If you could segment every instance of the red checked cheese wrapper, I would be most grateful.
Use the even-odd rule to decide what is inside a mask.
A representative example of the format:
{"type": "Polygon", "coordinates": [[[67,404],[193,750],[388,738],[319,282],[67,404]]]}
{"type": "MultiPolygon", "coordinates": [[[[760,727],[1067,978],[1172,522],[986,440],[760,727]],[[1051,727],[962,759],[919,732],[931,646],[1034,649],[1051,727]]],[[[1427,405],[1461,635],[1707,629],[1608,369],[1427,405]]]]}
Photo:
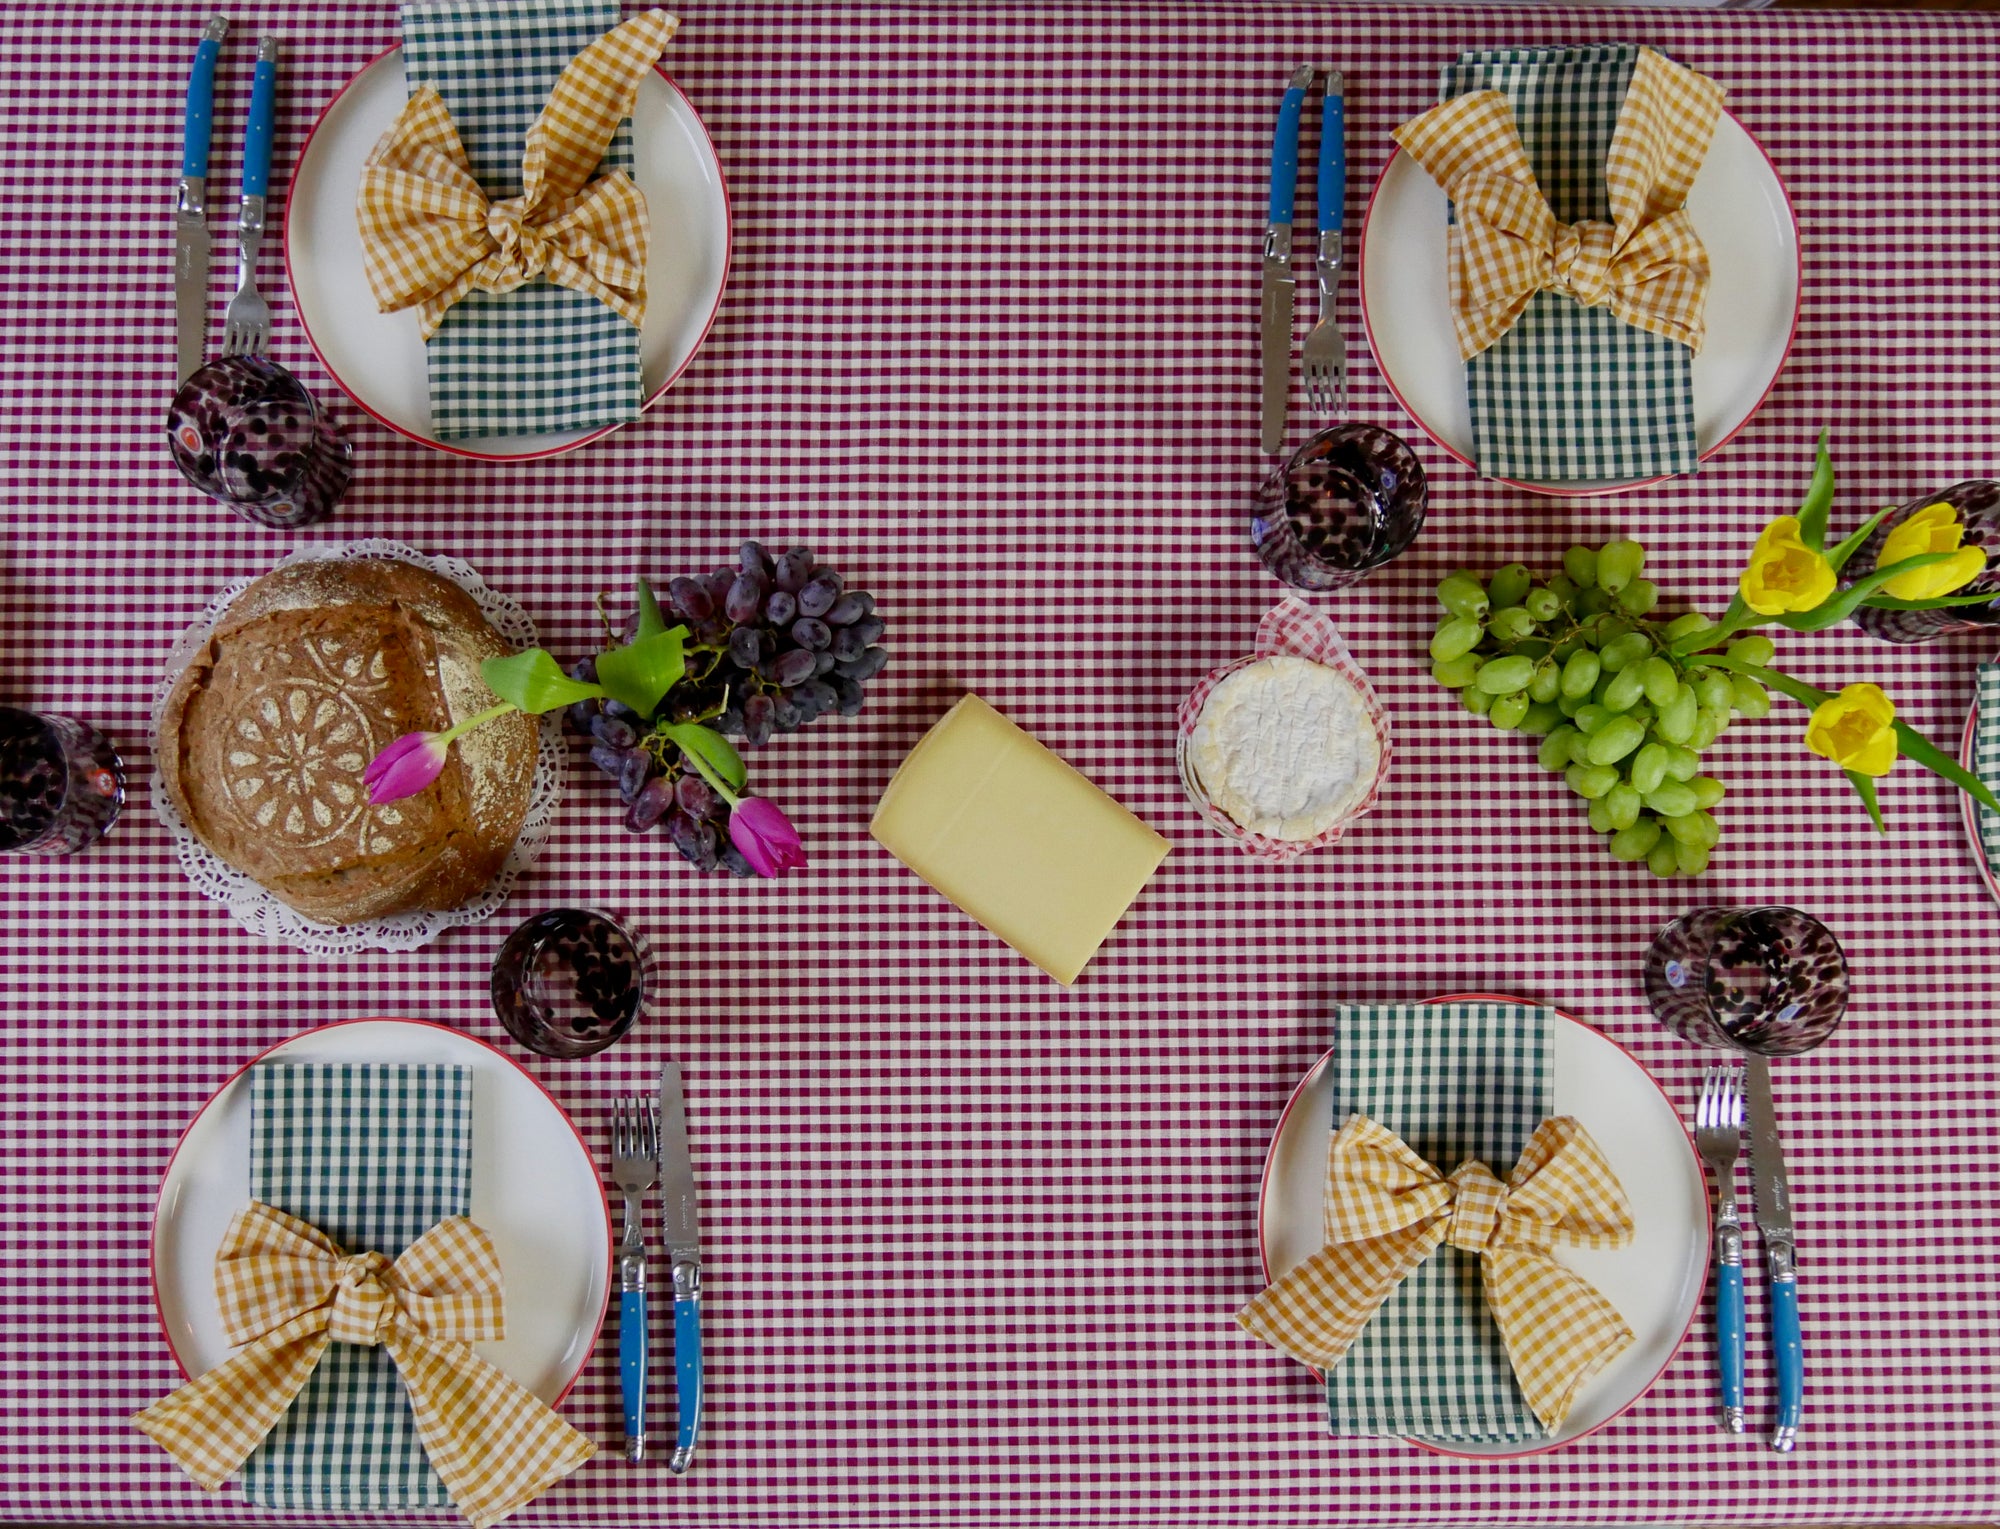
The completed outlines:
{"type": "Polygon", "coordinates": [[[1180,704],[1175,751],[1183,786],[1206,822],[1254,858],[1281,864],[1339,841],[1348,827],[1375,804],[1387,774],[1391,751],[1389,722],[1366,676],[1352,658],[1332,623],[1302,600],[1288,597],[1260,622],[1254,653],[1207,675],[1180,704]]]}

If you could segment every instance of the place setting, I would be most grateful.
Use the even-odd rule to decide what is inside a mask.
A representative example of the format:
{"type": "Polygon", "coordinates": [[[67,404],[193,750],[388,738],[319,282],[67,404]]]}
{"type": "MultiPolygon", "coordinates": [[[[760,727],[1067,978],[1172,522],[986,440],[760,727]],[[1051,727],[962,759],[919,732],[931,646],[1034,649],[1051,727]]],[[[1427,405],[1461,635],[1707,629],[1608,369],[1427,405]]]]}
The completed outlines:
{"type": "MultiPolygon", "coordinates": [[[[1822,153],[1739,30],[1520,13],[1399,34],[1372,13],[1269,42],[1214,78],[1131,20],[921,16],[677,15],[598,0],[412,0],[367,22],[181,17],[171,66],[180,174],[158,165],[144,290],[175,339],[142,409],[166,532],[107,538],[105,612],[153,579],[153,626],[92,614],[133,685],[0,707],[0,862],[21,874],[16,970],[31,1019],[74,1009],[79,1104],[22,1040],[17,1113],[121,1142],[147,1268],[117,1396],[97,1395],[125,1514],[604,1519],[1337,1517],[1356,1491],[1394,1517],[1768,1516],[1882,1462],[1854,1442],[1885,1185],[1836,1149],[1863,1070],[1890,1071],[1919,1023],[1951,1039],[1934,1076],[1887,1081],[1867,1104],[1975,1118],[1963,981],[1913,975],[1886,908],[1914,886],[1913,949],[2000,897],[2000,655],[1973,651],[2000,621],[2000,492],[1975,431],[1894,450],[1827,379],[1851,363],[1832,315],[1861,257],[1832,246],[1822,153]],[[1101,337],[1063,329],[1122,230],[1129,137],[1147,137],[1168,234],[1117,270],[1121,325],[1181,329],[1154,373],[1085,388],[1063,370],[1101,337]],[[809,358],[759,340],[800,292],[853,331],[809,358]],[[102,895],[125,922],[65,952],[29,914],[102,895]],[[1165,422],[1141,476],[1104,444],[1136,418],[1165,422]],[[1158,518],[1121,546],[1104,532],[1135,499],[1158,518]],[[112,1061],[133,1108],[94,1122],[112,1061]]],[[[86,1202],[38,1184],[25,1246],[86,1202]]]]}

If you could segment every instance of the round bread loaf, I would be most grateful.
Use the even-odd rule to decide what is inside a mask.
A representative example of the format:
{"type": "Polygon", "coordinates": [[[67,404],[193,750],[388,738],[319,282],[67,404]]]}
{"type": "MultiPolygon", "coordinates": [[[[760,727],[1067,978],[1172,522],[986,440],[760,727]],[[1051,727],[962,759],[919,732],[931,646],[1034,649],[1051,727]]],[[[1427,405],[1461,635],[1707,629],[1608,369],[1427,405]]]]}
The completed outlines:
{"type": "Polygon", "coordinates": [[[510,652],[465,591],[434,573],[400,561],[325,561],[297,563],[258,579],[233,602],[173,687],[162,711],[154,749],[164,788],[192,832],[206,847],[312,921],[346,925],[408,911],[456,908],[478,893],[501,868],[526,816],[537,753],[536,719],[513,712],[457,740],[439,780],[409,799],[371,806],[362,773],[377,751],[405,733],[442,730],[494,703],[478,672],[482,660],[510,652]]]}

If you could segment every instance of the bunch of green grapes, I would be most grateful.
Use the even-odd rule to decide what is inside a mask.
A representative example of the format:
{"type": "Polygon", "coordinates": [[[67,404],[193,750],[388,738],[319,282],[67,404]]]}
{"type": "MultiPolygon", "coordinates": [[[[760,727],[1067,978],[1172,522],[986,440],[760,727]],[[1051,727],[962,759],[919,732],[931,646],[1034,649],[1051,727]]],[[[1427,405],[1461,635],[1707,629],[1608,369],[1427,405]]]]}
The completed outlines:
{"type": "MultiPolygon", "coordinates": [[[[1461,694],[1465,708],[1498,727],[1541,738],[1537,759],[1588,804],[1589,822],[1619,861],[1645,862],[1656,876],[1697,875],[1705,869],[1720,832],[1712,812],[1726,794],[1723,783],[1700,771],[1700,755],[1736,717],[1762,718],[1770,710],[1770,696],[1756,680],[1704,663],[1700,652],[1677,656],[1671,645],[1717,624],[1696,610],[1665,621],[1653,618],[1660,593],[1644,575],[1645,551],[1636,541],[1616,540],[1599,547],[1573,546],[1564,553],[1562,572],[1539,581],[1519,562],[1501,567],[1486,582],[1463,570],[1444,579],[1436,590],[1445,613],[1429,644],[1434,679],[1461,694]]],[[[1761,666],[1774,652],[1769,638],[1750,634],[1728,645],[1727,656],[1761,666]]]]}

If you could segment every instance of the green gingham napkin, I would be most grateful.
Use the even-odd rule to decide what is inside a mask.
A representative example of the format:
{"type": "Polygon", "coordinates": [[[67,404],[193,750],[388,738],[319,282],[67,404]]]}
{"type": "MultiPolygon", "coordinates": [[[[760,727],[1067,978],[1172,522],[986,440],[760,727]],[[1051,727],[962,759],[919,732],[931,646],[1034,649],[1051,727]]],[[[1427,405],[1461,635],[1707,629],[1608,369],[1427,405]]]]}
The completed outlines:
{"type": "MultiPolygon", "coordinates": [[[[1690,351],[1684,346],[1624,323],[1607,308],[1586,308],[1564,294],[1537,292],[1512,330],[1466,363],[1467,389],[1478,467],[1487,476],[1537,480],[1614,480],[1693,471],[1698,464],[1690,351]]],[[[1442,72],[1441,100],[1479,89],[1498,89],[1509,99],[1529,161],[1558,221],[1611,220],[1603,167],[1640,50],[1633,44],[1469,51],[1442,72]]]]}
{"type": "MultiPolygon", "coordinates": [[[[251,1070],[250,1196],[305,1220],[348,1251],[378,1250],[394,1258],[440,1219],[470,1211],[472,1081],[467,1068],[444,1065],[260,1063],[251,1070]]],[[[243,1467],[241,1482],[248,1501],[273,1509],[329,1511],[451,1507],[451,1501],[419,1442],[404,1385],[384,1348],[333,1343],[288,1411],[243,1467]]]]}
{"type": "MultiPolygon", "coordinates": [[[[1979,780],[2000,795],[2000,664],[1982,664],[1978,671],[1976,701],[1977,709],[1972,770],[1979,780]]],[[[2000,875],[2000,817],[1984,806],[1976,806],[1976,813],[1981,845],[1989,870],[2000,875]]]]}
{"type": "MultiPolygon", "coordinates": [[[[1461,1002],[1341,1007],[1336,1015],[1333,1130],[1354,1113],[1366,1114],[1396,1133],[1420,1156],[1446,1174],[1468,1159],[1483,1161],[1504,1181],[1537,1126],[1552,1112],[1551,1010],[1501,1002],[1461,1002]]],[[[1484,1305],[1478,1258],[1444,1244],[1396,1288],[1326,1379],[1330,1429],[1335,1434],[1473,1441],[1541,1440],[1546,1434],[1519,1389],[1497,1327],[1484,1305]]]]}
{"type": "MultiPolygon", "coordinates": [[[[633,325],[592,296],[536,277],[509,294],[471,291],[449,309],[426,347],[433,430],[442,439],[580,430],[637,419],[643,400],[639,334],[633,325]]],[[[443,99],[481,187],[495,201],[521,195],[524,139],[569,61],[623,19],[617,0],[408,0],[400,7],[404,57],[410,90],[430,84],[443,99]]],[[[634,161],[630,121],[620,126],[603,160],[605,168],[632,170],[634,161]]]]}

